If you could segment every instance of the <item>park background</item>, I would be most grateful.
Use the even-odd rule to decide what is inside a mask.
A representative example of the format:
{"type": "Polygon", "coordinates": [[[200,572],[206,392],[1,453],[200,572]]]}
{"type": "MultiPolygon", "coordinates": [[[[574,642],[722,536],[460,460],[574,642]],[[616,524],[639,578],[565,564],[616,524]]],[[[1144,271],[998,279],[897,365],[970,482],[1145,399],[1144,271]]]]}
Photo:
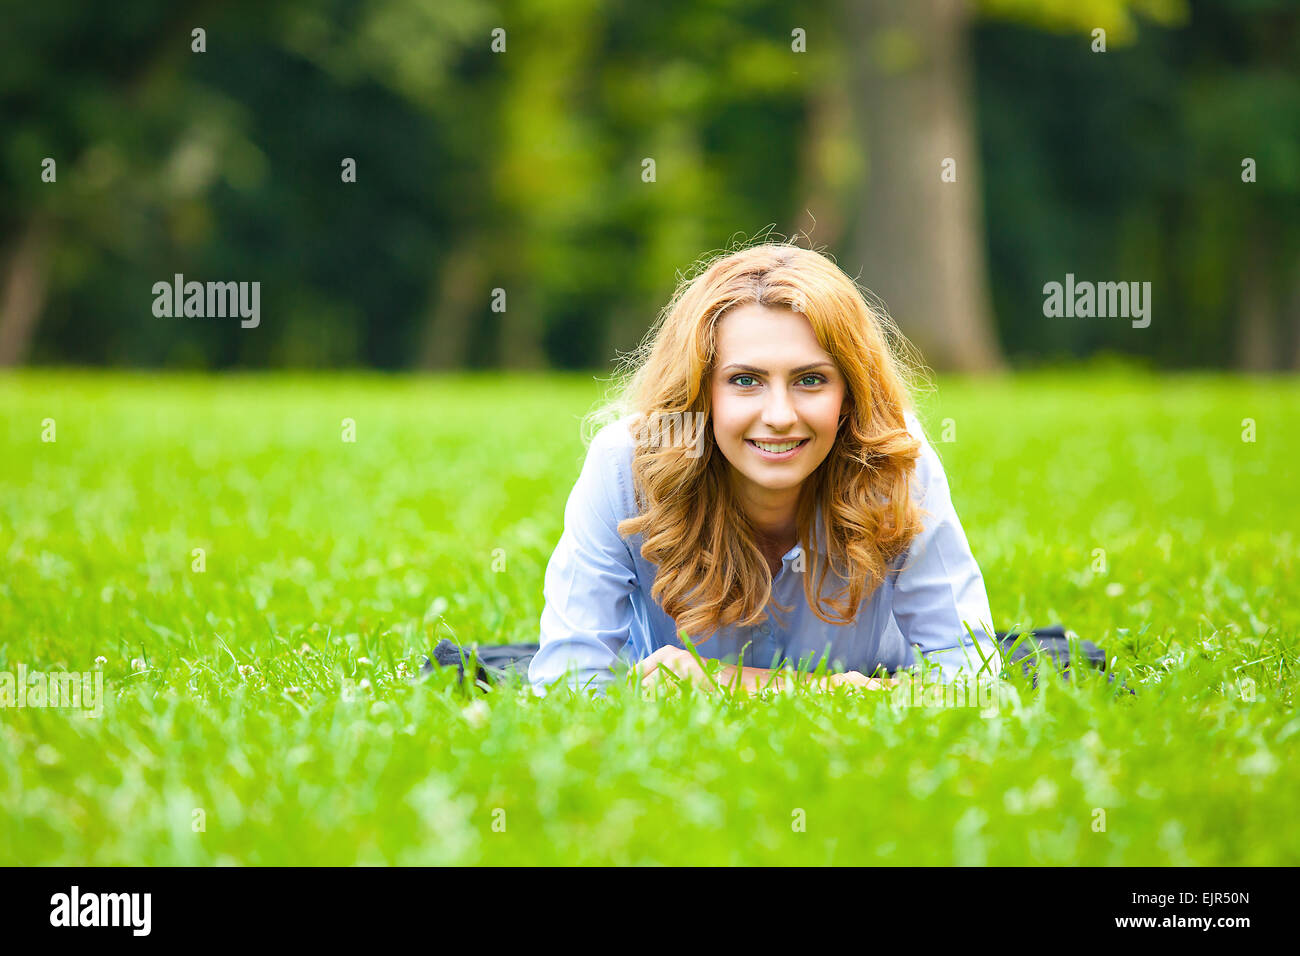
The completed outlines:
{"type": "Polygon", "coordinates": [[[4,4],[0,37],[0,475],[0,670],[102,672],[107,696],[100,720],[53,708],[0,709],[0,864],[745,863],[1294,865],[1300,858],[1300,719],[1294,714],[1300,415],[1300,82],[1300,14],[1291,3],[1022,0],[809,3],[372,2],[4,4]],[[615,357],[633,349],[696,258],[771,233],[822,249],[887,306],[937,376],[918,399],[1001,629],[1062,623],[1107,651],[1108,670],[1034,682],[1012,668],[992,719],[968,708],[900,708],[882,696],[800,695],[765,700],[546,697],[456,685],[454,671],[416,676],[434,644],[536,641],[544,575],[585,450],[582,417],[603,398],[615,357]],[[260,320],[154,316],[154,285],[181,273],[187,281],[261,282],[260,320]],[[1151,319],[1045,317],[1043,286],[1078,280],[1152,283],[1151,319]]]}
{"type": "Polygon", "coordinates": [[[933,2],[518,2],[372,0],[368,2],[132,3],[129,11],[78,3],[6,4],[0,155],[0,362],[181,368],[607,369],[615,353],[634,348],[692,261],[769,229],[823,249],[882,300],[935,369],[975,371],[1118,352],[1158,367],[1300,368],[1300,9],[1285,0],[1140,0],[933,2]],[[263,326],[242,333],[226,321],[154,317],[152,285],[179,273],[194,281],[261,281],[263,326]],[[1150,281],[1153,323],[1139,330],[1118,319],[1044,318],[1042,286],[1070,274],[1085,281],[1150,281]],[[343,182],[343,159],[356,160],[356,182],[343,182]],[[57,181],[42,181],[44,159],[56,160],[57,181]],[[940,180],[944,159],[954,160],[955,182],[940,180]],[[193,52],[193,28],[205,29],[204,52],[193,52]],[[506,310],[494,310],[492,289],[506,290],[506,310]]]}

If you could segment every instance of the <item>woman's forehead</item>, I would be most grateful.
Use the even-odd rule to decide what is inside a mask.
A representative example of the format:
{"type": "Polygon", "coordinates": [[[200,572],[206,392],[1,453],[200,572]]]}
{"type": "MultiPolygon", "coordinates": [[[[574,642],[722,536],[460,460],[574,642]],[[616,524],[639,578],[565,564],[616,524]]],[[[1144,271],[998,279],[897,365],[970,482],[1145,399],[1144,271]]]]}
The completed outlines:
{"type": "Polygon", "coordinates": [[[718,347],[713,367],[720,373],[733,372],[749,372],[766,375],[807,371],[817,366],[824,370],[836,370],[838,366],[833,357],[822,348],[814,336],[808,340],[792,338],[755,338],[740,340],[718,347]]]}
{"type": "Polygon", "coordinates": [[[804,361],[830,358],[822,348],[808,319],[801,314],[787,310],[747,304],[723,316],[718,331],[718,350],[724,361],[750,361],[757,358],[789,360],[793,350],[798,350],[804,361]]]}

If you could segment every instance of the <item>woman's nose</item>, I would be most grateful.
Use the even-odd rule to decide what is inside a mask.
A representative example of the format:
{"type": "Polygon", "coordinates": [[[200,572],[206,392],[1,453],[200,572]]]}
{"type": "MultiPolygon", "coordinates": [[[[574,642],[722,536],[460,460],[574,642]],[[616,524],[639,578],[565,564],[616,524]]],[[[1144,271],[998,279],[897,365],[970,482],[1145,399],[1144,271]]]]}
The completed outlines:
{"type": "Polygon", "coordinates": [[[774,430],[782,430],[790,427],[796,422],[797,418],[789,392],[784,388],[779,386],[771,389],[764,405],[763,419],[766,425],[774,430]]]}

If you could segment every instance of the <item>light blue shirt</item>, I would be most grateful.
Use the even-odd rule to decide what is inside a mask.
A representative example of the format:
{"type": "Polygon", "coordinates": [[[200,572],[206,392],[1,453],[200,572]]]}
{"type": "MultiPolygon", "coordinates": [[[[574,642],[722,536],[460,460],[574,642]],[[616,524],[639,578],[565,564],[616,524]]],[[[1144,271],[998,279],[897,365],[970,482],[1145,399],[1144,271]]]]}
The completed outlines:
{"type": "MultiPolygon", "coordinates": [[[[994,630],[983,578],[954,509],[944,469],[914,413],[905,413],[908,431],[922,442],[912,495],[928,513],[921,516],[926,528],[890,566],[883,584],[864,599],[854,624],[828,625],[812,612],[805,596],[803,575],[813,571],[811,559],[796,563],[803,546],[797,543],[785,556],[771,587],[775,601],[793,609],[783,618],[769,606],[766,621],[747,627],[734,625],[719,629],[696,647],[701,656],[734,664],[747,641],[746,666],[799,665],[812,669],[828,653],[830,669],[871,674],[879,666],[890,672],[916,665],[916,650],[941,667],[944,680],[975,675],[991,655],[985,674],[998,675],[1001,665],[995,641],[987,635],[994,630]]],[[[617,676],[620,661],[630,666],[664,645],[683,646],[673,621],[650,595],[657,568],[641,556],[643,534],[620,538],[617,523],[636,514],[631,462],[635,444],[624,420],[604,426],[591,441],[582,471],[565,504],[564,530],[545,570],[539,651],[530,664],[527,677],[538,695],[568,671],[571,685],[601,690],[617,676]]],[[[828,568],[822,594],[834,596],[842,584],[828,568]]]]}

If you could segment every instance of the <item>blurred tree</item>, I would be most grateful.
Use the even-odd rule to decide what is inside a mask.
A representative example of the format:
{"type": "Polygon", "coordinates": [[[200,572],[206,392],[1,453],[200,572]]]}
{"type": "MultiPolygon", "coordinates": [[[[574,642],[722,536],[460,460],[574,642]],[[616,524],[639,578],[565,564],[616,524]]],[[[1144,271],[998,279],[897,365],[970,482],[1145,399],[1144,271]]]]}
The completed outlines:
{"type": "MultiPolygon", "coordinates": [[[[982,172],[976,132],[972,69],[968,48],[974,8],[964,0],[846,0],[844,34],[855,51],[853,85],[862,112],[858,127],[868,165],[867,188],[854,236],[855,262],[862,262],[867,285],[880,294],[896,320],[934,368],[979,372],[1003,367],[988,286],[982,172]]],[[[1173,22],[1182,14],[1178,0],[1097,0],[1066,3],[1053,0],[987,0],[981,8],[985,14],[1059,31],[1105,30],[1111,44],[1134,42],[1134,9],[1173,22]]]]}
{"type": "Polygon", "coordinates": [[[975,34],[991,272],[1001,334],[1019,360],[1110,350],[1145,356],[1170,366],[1238,364],[1261,369],[1298,367],[1295,288],[1300,234],[1300,8],[1277,0],[1193,3],[1184,11],[1159,11],[1163,23],[1176,16],[1181,30],[1147,24],[1138,43],[1135,24],[1109,33],[1126,41],[1098,55],[1073,27],[1043,35],[1042,26],[984,19],[975,34]],[[1083,279],[1151,281],[1154,320],[1148,329],[1097,319],[1045,320],[1041,308],[1043,283],[1062,280],[1068,271],[1083,279]],[[1243,182],[1243,159],[1256,160],[1256,182],[1243,182]]]}
{"type": "Polygon", "coordinates": [[[53,0],[37,5],[7,4],[0,51],[0,360],[188,366],[601,367],[642,340],[677,281],[700,255],[770,234],[806,237],[882,297],[936,368],[996,369],[1004,349],[1017,360],[1116,349],[1175,365],[1238,362],[1258,369],[1300,362],[1300,155],[1297,9],[1281,0],[982,0],[969,10],[954,0],[882,3],[670,0],[654,5],[594,0],[333,0],[181,5],[144,0],[121,10],[53,0]],[[264,324],[251,334],[217,321],[153,317],[151,285],[180,271],[189,278],[262,280],[264,324]],[[1115,322],[1045,320],[1041,286],[1069,272],[1082,278],[1153,281],[1157,315],[1150,330],[1115,322]],[[193,27],[207,29],[206,53],[190,52],[193,27]],[[357,182],[339,180],[343,157],[357,160],[357,182]],[[43,158],[57,160],[57,183],[41,182],[43,158]],[[1091,32],[1107,30],[1107,53],[1092,53],[1091,32]],[[1241,181],[1242,158],[1256,160],[1257,181],[1241,181]],[[495,289],[504,291],[506,311],[492,311],[495,289]],[[955,181],[940,178],[949,156],[955,181]]]}
{"type": "Polygon", "coordinates": [[[851,0],[846,32],[859,52],[852,81],[863,113],[859,126],[869,171],[866,197],[856,222],[854,241],[868,286],[883,298],[893,317],[933,368],[984,372],[1001,368],[1002,361],[989,301],[980,204],[980,173],[972,115],[971,79],[966,47],[969,12],[963,0],[851,0]]]}
{"type": "MultiPolygon", "coordinates": [[[[1197,303],[1191,307],[1215,309],[1214,323],[1230,333],[1231,344],[1225,350],[1239,368],[1251,371],[1300,369],[1300,5],[1282,0],[1234,0],[1224,3],[1198,3],[1195,12],[1205,27],[1188,37],[1184,55],[1192,76],[1177,89],[1178,137],[1188,145],[1189,159],[1181,196],[1164,195],[1165,201],[1191,207],[1194,221],[1188,225],[1202,238],[1191,245],[1190,272],[1218,278],[1209,303],[1197,303]]],[[[1208,292],[1204,278],[1197,285],[1208,292]]]]}
{"type": "Polygon", "coordinates": [[[81,266],[74,250],[83,243],[99,244],[110,254],[130,256],[138,252],[143,222],[129,214],[141,192],[152,192],[159,201],[183,197],[185,169],[169,178],[166,166],[140,149],[151,128],[170,119],[191,90],[165,80],[159,91],[159,77],[172,75],[189,42],[190,24],[206,4],[140,4],[128,18],[108,8],[62,3],[32,4],[8,3],[3,14],[5,29],[0,54],[0,113],[4,118],[4,141],[0,149],[0,247],[0,367],[25,360],[46,302],[54,268],[76,271],[81,266]]]}

